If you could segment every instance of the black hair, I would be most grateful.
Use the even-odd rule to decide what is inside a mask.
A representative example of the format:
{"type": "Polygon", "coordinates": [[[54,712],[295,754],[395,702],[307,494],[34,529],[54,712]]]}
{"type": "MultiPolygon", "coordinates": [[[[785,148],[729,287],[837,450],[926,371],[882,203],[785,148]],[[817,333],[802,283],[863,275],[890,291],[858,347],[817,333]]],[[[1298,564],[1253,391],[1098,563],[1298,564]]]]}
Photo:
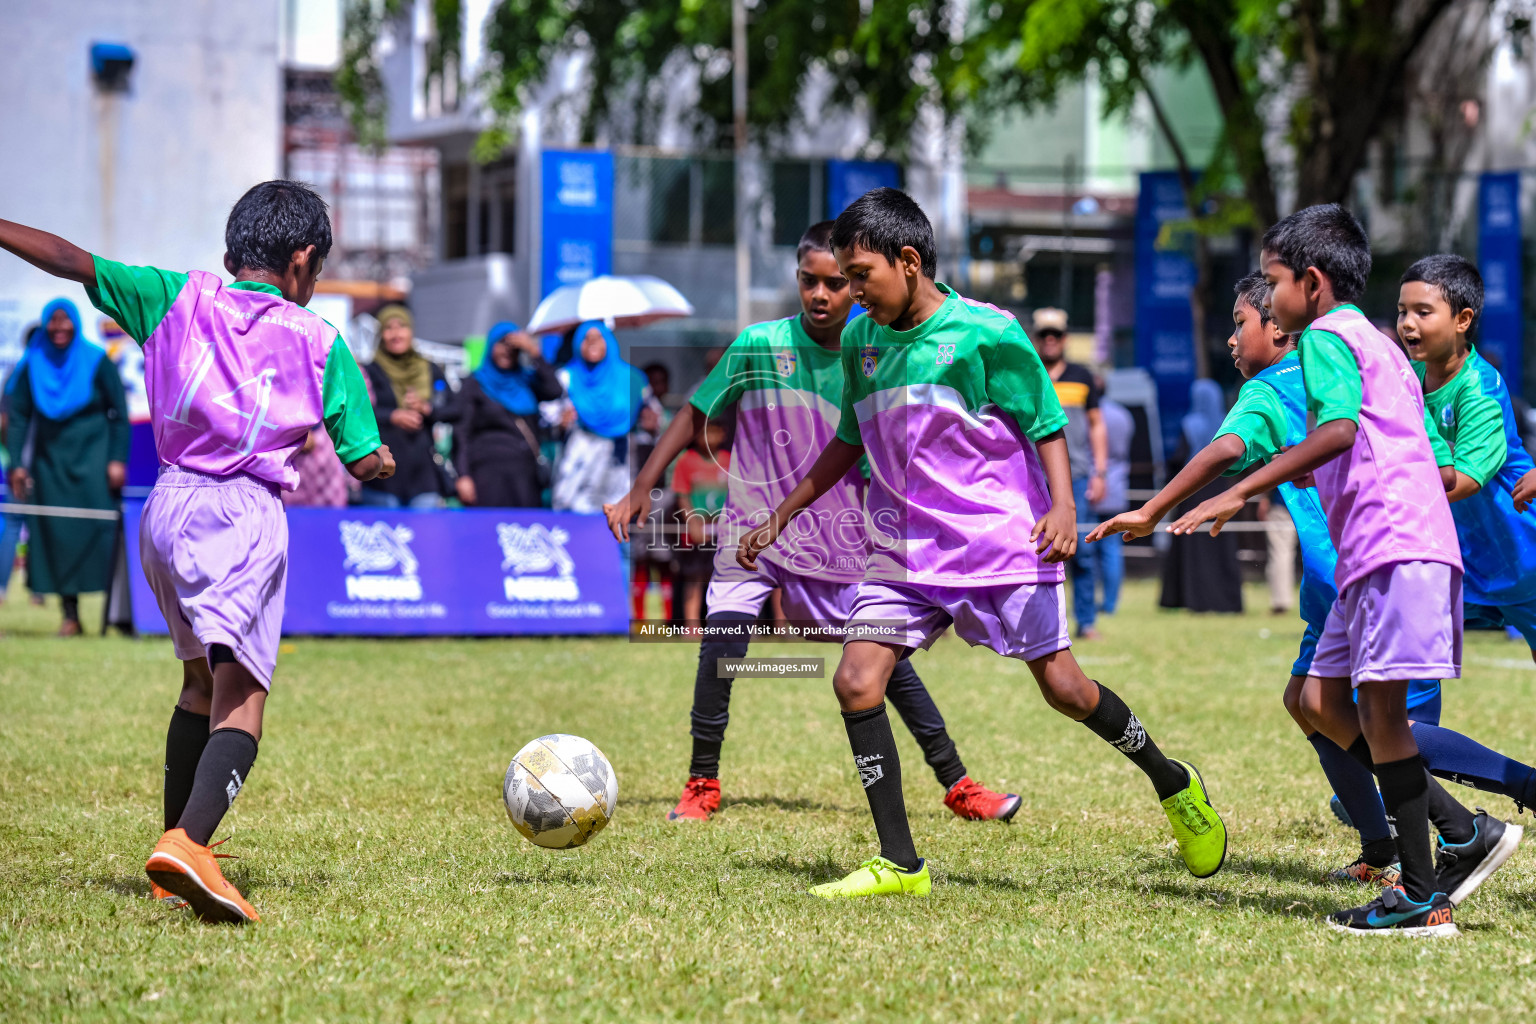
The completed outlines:
{"type": "Polygon", "coordinates": [[[893,266],[897,263],[904,247],[912,247],[919,255],[923,273],[931,279],[936,276],[936,251],[932,225],[918,204],[904,192],[890,187],[879,187],[864,194],[838,216],[832,229],[831,244],[837,250],[850,249],[856,245],[884,256],[893,266]]]}
{"type": "Polygon", "coordinates": [[[1475,325],[1482,312],[1484,300],[1484,284],[1477,267],[1464,257],[1453,254],[1435,254],[1418,260],[1407,269],[1400,281],[1400,285],[1412,282],[1422,282],[1437,288],[1449,306],[1453,317],[1464,309],[1472,309],[1474,314],[1472,324],[1475,325]]]}
{"type": "Polygon", "coordinates": [[[316,191],[304,183],[287,180],[270,180],[252,187],[234,205],[226,224],[225,249],[238,269],[263,270],[282,275],[288,268],[294,252],[311,245],[315,247],[314,259],[319,260],[328,255],[332,245],[332,233],[326,203],[316,191]]]}
{"type": "Polygon", "coordinates": [[[643,373],[647,375],[657,371],[667,374],[670,379],[670,371],[667,365],[658,361],[654,361],[647,364],[641,368],[643,373]]]}
{"type": "Polygon", "coordinates": [[[1265,304],[1268,292],[1268,284],[1261,272],[1255,271],[1246,275],[1235,284],[1234,293],[1239,299],[1259,312],[1261,325],[1266,325],[1271,322],[1272,316],[1265,304]]]}
{"type": "Polygon", "coordinates": [[[805,231],[798,243],[796,254],[797,265],[804,258],[807,253],[815,251],[832,253],[832,236],[835,222],[831,220],[825,220],[814,224],[805,231]]]}
{"type": "Polygon", "coordinates": [[[1304,274],[1308,267],[1316,267],[1331,283],[1335,297],[1342,302],[1354,302],[1362,295],[1371,267],[1370,241],[1359,221],[1339,203],[1311,206],[1295,212],[1276,223],[1263,236],[1262,249],[1272,254],[1295,275],[1304,274]]]}

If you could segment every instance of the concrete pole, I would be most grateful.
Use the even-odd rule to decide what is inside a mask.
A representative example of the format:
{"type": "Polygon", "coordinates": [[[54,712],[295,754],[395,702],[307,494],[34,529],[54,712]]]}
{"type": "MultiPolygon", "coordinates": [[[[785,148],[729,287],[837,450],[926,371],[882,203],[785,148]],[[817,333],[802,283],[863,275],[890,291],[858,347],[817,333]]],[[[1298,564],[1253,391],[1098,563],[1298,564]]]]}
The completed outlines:
{"type": "Polygon", "coordinates": [[[751,323],[750,297],[751,269],[749,238],[751,220],[746,176],[748,79],[747,74],[747,14],[745,0],[732,0],[733,106],[735,164],[734,168],[736,287],[736,321],[738,333],[751,323]]]}

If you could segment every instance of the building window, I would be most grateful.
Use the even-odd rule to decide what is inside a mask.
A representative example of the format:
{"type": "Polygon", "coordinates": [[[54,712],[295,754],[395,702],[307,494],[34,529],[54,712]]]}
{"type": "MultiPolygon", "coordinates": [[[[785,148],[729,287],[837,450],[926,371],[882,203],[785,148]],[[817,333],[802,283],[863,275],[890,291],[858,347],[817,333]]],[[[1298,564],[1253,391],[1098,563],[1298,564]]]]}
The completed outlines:
{"type": "Polygon", "coordinates": [[[449,164],[443,168],[442,179],[443,201],[443,259],[448,260],[465,258],[469,255],[468,242],[469,216],[469,169],[467,164],[449,164]]]}

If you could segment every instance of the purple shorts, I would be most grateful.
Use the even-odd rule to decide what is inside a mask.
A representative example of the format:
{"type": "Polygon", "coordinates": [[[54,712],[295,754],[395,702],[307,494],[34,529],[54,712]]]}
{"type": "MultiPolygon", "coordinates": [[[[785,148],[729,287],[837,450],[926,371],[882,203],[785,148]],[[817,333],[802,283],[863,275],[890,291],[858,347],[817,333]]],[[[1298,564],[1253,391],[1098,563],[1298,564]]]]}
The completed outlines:
{"type": "Polygon", "coordinates": [[[1323,678],[1350,678],[1355,686],[1372,681],[1460,678],[1463,627],[1461,570],[1442,562],[1412,561],[1382,566],[1347,586],[1331,606],[1308,674],[1323,678]]]}
{"type": "Polygon", "coordinates": [[[706,601],[710,613],[727,611],[758,615],[773,589],[781,589],[783,611],[786,619],[798,624],[825,627],[835,634],[825,639],[839,638],[853,604],[858,584],[811,579],[761,558],[756,573],[732,565],[729,572],[717,570],[708,587],[706,601]]]}
{"type": "Polygon", "coordinates": [[[849,640],[860,639],[926,649],[951,625],[970,646],[985,646],[1002,655],[1030,661],[1071,647],[1064,588],[1060,582],[963,587],[952,587],[867,581],[859,585],[849,620],[849,640]]]}
{"type": "Polygon", "coordinates": [[[284,509],[276,486],[246,475],[219,477],[177,467],[163,467],[143,511],[140,532],[141,563],[171,634],[177,657],[185,662],[205,657],[210,644],[226,644],[241,663],[269,690],[278,652],[287,576],[288,531],[284,509]]]}

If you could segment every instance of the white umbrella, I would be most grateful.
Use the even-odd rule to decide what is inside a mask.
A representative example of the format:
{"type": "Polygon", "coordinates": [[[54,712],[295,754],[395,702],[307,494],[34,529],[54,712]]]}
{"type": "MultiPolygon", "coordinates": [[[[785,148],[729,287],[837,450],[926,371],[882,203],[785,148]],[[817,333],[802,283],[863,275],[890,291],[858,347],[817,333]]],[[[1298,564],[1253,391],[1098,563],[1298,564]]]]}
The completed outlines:
{"type": "Polygon", "coordinates": [[[550,293],[536,308],[526,328],[530,334],[558,333],[589,320],[608,320],[616,327],[638,327],[662,319],[692,316],[695,309],[674,286],[659,278],[645,275],[629,276],[602,275],[577,285],[562,286],[550,293]]]}

